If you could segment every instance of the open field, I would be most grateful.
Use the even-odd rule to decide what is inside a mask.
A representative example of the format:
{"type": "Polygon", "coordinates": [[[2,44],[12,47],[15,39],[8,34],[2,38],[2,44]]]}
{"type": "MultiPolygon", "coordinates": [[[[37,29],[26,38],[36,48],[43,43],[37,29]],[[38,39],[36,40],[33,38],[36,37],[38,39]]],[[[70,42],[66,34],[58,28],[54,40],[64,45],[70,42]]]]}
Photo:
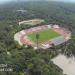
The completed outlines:
{"type": "Polygon", "coordinates": [[[39,41],[40,43],[48,41],[51,39],[55,38],[61,35],[51,29],[45,29],[37,32],[34,32],[28,35],[29,38],[34,42],[36,42],[36,35],[38,32],[39,36],[39,41]]]}
{"type": "Polygon", "coordinates": [[[63,71],[64,74],[67,75],[75,75],[75,57],[71,56],[73,57],[68,58],[64,55],[63,54],[59,54],[59,55],[51,60],[52,62],[53,60],[53,63],[60,67],[63,71]]]}
{"type": "Polygon", "coordinates": [[[19,25],[23,25],[21,24],[26,25],[34,25],[39,24],[44,22],[44,20],[42,19],[34,19],[30,20],[27,20],[19,22],[19,25]]]}

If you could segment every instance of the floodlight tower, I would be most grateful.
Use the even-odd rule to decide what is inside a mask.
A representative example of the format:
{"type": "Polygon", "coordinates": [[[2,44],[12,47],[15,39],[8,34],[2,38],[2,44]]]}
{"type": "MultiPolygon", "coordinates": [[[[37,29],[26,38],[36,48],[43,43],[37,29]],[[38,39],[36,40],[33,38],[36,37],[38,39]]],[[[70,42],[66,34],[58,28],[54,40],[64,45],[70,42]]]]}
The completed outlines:
{"type": "Polygon", "coordinates": [[[39,34],[37,32],[36,37],[37,49],[39,48],[39,34]]]}

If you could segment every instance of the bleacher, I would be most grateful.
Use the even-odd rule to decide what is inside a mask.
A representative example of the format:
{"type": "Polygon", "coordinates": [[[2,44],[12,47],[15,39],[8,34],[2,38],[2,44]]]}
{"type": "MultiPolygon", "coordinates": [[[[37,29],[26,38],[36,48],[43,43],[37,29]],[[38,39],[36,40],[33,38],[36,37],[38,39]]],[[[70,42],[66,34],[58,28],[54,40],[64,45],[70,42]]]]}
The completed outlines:
{"type": "Polygon", "coordinates": [[[66,39],[62,36],[60,36],[56,38],[51,40],[51,41],[54,45],[58,45],[62,43],[66,42],[66,39]]]}

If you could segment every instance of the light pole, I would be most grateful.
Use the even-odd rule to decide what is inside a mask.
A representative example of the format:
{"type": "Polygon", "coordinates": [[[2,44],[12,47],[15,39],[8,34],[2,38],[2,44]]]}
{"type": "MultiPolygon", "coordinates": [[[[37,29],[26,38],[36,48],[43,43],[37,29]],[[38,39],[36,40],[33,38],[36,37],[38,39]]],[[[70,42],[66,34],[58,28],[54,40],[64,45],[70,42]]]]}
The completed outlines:
{"type": "Polygon", "coordinates": [[[37,32],[36,37],[37,48],[38,50],[39,44],[39,34],[37,32]]]}

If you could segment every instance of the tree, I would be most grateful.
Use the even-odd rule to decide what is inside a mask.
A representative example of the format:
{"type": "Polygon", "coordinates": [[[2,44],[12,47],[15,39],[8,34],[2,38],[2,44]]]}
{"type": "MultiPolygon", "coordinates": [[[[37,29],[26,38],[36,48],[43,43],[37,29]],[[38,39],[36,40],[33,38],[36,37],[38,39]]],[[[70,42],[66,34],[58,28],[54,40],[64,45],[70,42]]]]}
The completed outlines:
{"type": "Polygon", "coordinates": [[[38,41],[36,41],[37,45],[37,48],[39,48],[39,34],[37,32],[36,36],[36,40],[38,41]]]}

